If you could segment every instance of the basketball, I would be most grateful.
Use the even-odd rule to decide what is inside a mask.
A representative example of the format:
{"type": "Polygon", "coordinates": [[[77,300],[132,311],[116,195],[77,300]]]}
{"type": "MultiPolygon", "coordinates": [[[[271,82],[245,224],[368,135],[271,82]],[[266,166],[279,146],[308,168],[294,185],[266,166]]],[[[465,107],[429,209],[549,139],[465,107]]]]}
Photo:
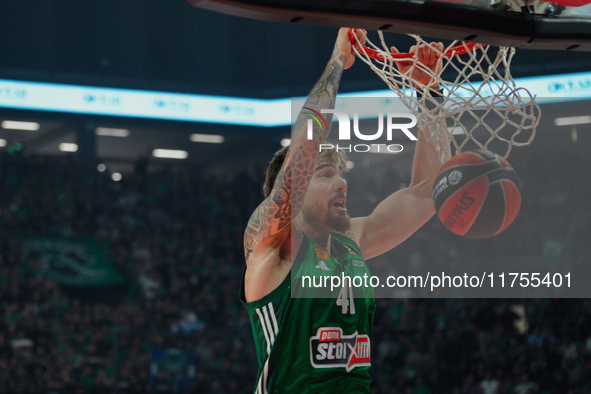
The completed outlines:
{"type": "Polygon", "coordinates": [[[488,151],[478,150],[460,153],[444,164],[435,181],[433,191],[433,200],[439,218],[444,225],[455,234],[466,237],[479,239],[494,236],[505,230],[513,221],[519,212],[521,201],[520,181],[515,171],[507,161],[498,155],[488,151]]]}

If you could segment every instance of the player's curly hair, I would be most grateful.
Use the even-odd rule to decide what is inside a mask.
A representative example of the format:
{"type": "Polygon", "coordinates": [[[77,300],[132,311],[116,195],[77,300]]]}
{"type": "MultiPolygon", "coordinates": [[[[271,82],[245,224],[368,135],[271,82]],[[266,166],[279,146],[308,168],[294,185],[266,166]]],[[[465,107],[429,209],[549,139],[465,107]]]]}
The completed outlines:
{"type": "MultiPolygon", "coordinates": [[[[265,198],[269,197],[273,188],[277,176],[282,167],[289,150],[289,145],[276,152],[267,169],[265,182],[263,188],[263,194],[265,198]]],[[[343,169],[343,173],[347,171],[347,154],[342,150],[338,150],[334,147],[330,149],[323,149],[320,153],[316,161],[319,162],[327,160],[343,169]]]]}

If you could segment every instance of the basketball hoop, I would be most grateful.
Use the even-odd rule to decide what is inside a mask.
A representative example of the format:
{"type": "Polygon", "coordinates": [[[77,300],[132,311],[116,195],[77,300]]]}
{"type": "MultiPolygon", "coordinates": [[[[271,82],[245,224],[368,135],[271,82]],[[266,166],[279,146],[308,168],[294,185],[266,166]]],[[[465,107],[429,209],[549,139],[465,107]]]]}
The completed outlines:
{"type": "MultiPolygon", "coordinates": [[[[442,163],[452,145],[456,155],[464,149],[484,149],[505,150],[503,158],[507,158],[513,147],[529,145],[533,141],[541,112],[532,95],[527,89],[517,87],[510,73],[510,63],[515,52],[514,48],[500,47],[496,53],[487,45],[455,41],[442,51],[434,49],[442,60],[442,73],[438,75],[417,60],[412,53],[392,53],[386,45],[382,31],[378,31],[381,48],[366,38],[365,45],[361,45],[356,34],[351,29],[350,34],[351,41],[360,44],[354,46],[355,53],[363,61],[400,97],[405,106],[417,116],[419,127],[428,132],[428,139],[441,138],[443,133],[448,133],[450,143],[449,147],[440,147],[442,163]],[[428,87],[412,79],[412,71],[417,68],[431,77],[428,87]],[[412,63],[407,73],[400,72],[396,63],[412,63]],[[455,77],[449,80],[443,80],[440,76],[454,73],[455,77]],[[437,90],[429,86],[437,86],[437,90]]],[[[429,44],[417,35],[411,35],[418,44],[429,44]]]]}

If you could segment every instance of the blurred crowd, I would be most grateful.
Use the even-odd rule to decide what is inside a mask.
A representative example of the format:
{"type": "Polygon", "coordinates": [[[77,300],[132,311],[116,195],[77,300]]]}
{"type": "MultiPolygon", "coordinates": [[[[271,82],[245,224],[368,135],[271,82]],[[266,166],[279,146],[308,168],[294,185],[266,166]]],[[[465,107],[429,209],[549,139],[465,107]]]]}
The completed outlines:
{"type": "MultiPolygon", "coordinates": [[[[257,365],[249,317],[237,298],[244,265],[241,237],[250,214],[261,201],[261,176],[243,173],[222,180],[197,169],[169,168],[145,173],[127,174],[117,183],[106,173],[76,161],[75,156],[57,157],[1,154],[0,174],[0,393],[242,393],[251,392],[256,378],[257,365]],[[38,253],[23,246],[23,241],[28,237],[87,238],[109,246],[109,259],[126,280],[124,285],[84,290],[60,285],[44,274],[44,264],[38,253]]],[[[372,393],[591,393],[591,302],[586,299],[378,299],[372,350],[372,393]]],[[[474,245],[448,232],[435,219],[393,252],[398,265],[412,264],[417,258],[434,263],[464,258],[468,252],[501,258],[521,253],[544,254],[545,239],[560,238],[558,258],[568,258],[574,267],[588,263],[589,208],[584,204],[591,193],[591,186],[566,172],[551,177],[552,182],[543,182],[535,167],[553,175],[559,170],[541,160],[513,164],[530,189],[523,202],[536,208],[514,224],[522,237],[474,245]]],[[[378,181],[352,170],[349,190],[364,190],[378,181]]],[[[395,190],[381,189],[377,199],[395,190]]]]}

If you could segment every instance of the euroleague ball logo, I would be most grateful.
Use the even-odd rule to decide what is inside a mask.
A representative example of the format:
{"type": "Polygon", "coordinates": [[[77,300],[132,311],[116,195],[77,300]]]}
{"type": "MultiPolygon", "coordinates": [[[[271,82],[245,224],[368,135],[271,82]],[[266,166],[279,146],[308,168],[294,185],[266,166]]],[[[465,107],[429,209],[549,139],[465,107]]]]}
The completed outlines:
{"type": "Polygon", "coordinates": [[[461,180],[462,176],[462,174],[460,171],[456,170],[454,171],[452,171],[448,176],[448,181],[450,185],[454,185],[458,184],[461,180]]]}

